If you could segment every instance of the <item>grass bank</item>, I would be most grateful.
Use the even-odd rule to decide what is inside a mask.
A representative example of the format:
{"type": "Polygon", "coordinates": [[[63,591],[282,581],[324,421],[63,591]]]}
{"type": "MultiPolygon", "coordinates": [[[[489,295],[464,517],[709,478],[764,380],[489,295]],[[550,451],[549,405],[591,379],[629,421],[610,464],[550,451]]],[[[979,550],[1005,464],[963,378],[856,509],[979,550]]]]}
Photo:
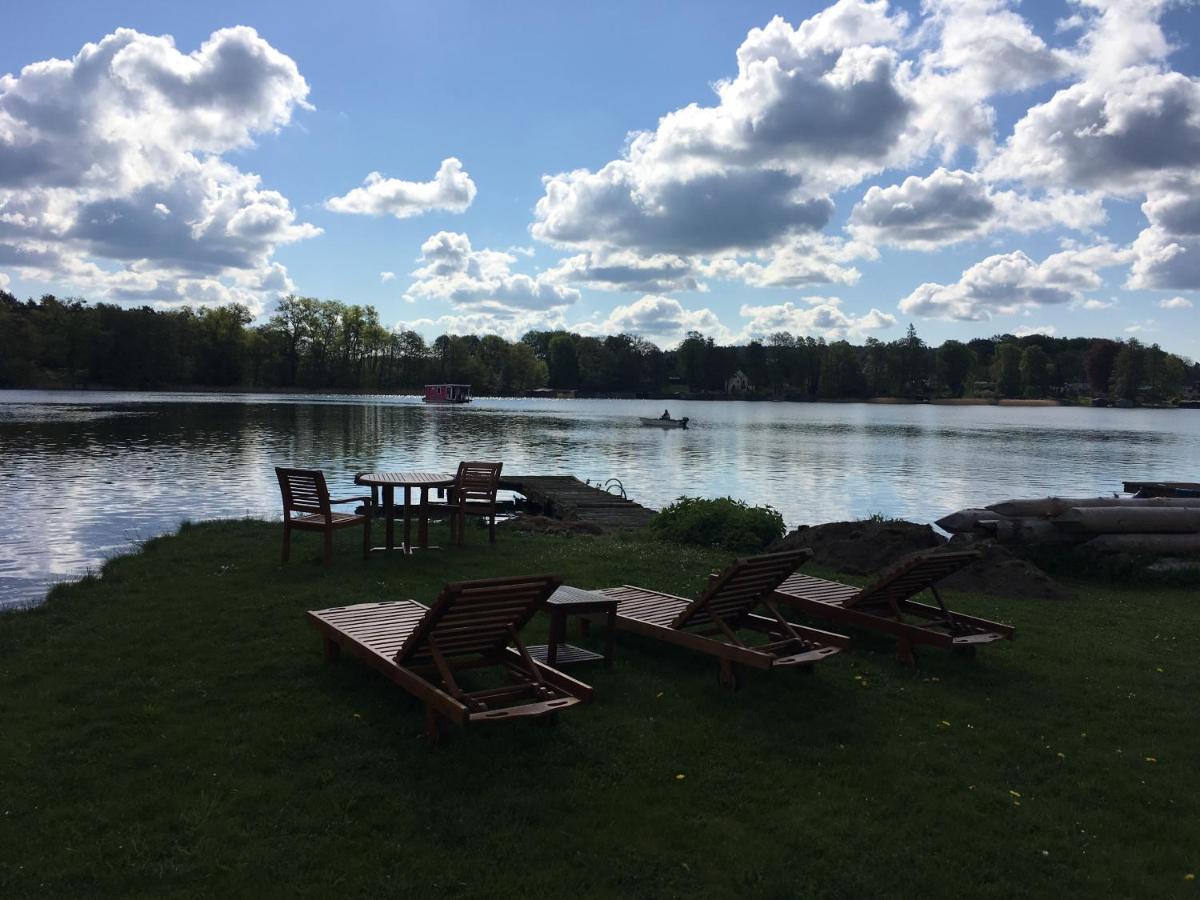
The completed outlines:
{"type": "Polygon", "coordinates": [[[596,688],[594,704],[563,714],[557,728],[518,722],[451,733],[435,751],[424,742],[419,704],[352,658],[328,668],[302,611],[345,602],[411,597],[429,602],[446,579],[554,570],[581,587],[632,582],[688,594],[722,555],[632,539],[503,535],[495,548],[473,534],[466,550],[360,561],[346,533],[331,571],[319,567],[316,539],[301,535],[290,566],[278,565],[278,525],[229,521],[190,527],[106,566],[102,576],[58,589],[43,608],[0,616],[0,896],[313,894],[492,897],[529,893],[552,897],[653,896],[1065,895],[1195,896],[1200,863],[1200,731],[1196,716],[1200,608],[1193,590],[1078,583],[1079,599],[1055,604],[959,598],[963,609],[1016,623],[1017,642],[986,648],[976,661],[928,651],[917,675],[898,666],[887,643],[866,638],[807,678],[795,672],[748,673],[737,695],[719,690],[714,661],[621,634],[615,668],[573,668],[596,688]]]}

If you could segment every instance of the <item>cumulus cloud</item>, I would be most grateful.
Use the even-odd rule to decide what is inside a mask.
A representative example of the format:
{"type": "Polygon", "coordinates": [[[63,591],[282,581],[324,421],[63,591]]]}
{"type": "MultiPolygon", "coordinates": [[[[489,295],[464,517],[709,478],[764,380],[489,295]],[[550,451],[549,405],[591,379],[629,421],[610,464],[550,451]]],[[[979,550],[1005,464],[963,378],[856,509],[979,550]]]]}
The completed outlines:
{"type": "Polygon", "coordinates": [[[0,290],[7,290],[10,283],[10,276],[0,271],[0,290]]]}
{"type": "Polygon", "coordinates": [[[842,309],[839,297],[811,297],[805,299],[807,305],[802,307],[789,302],[773,305],[743,305],[738,312],[749,321],[741,332],[746,339],[762,339],[774,333],[783,331],[802,336],[818,336],[833,340],[849,338],[861,339],[871,333],[895,327],[897,321],[895,317],[874,308],[862,315],[855,315],[842,309]]]}
{"type": "Polygon", "coordinates": [[[1190,309],[1194,306],[1193,302],[1181,296],[1174,297],[1160,300],[1157,305],[1162,309],[1177,310],[1190,309]]]}
{"type": "Polygon", "coordinates": [[[387,283],[396,280],[396,274],[391,271],[384,271],[380,273],[380,279],[381,283],[387,283]]]}
{"type": "Polygon", "coordinates": [[[677,290],[695,291],[705,289],[697,277],[696,265],[690,258],[667,254],[644,256],[628,251],[591,251],[564,258],[547,273],[547,277],[588,288],[609,291],[636,291],[654,293],[677,290]]]}
{"type": "Polygon", "coordinates": [[[1097,271],[1128,262],[1130,253],[1107,244],[1101,244],[1089,248],[1067,250],[1051,255],[1039,264],[1020,251],[990,256],[965,271],[955,284],[924,283],[899,302],[899,309],[906,314],[963,321],[987,321],[994,315],[1009,315],[1046,306],[1063,305],[1083,301],[1085,293],[1101,286],[1103,281],[1097,271]]]}
{"type": "Polygon", "coordinates": [[[761,250],[827,225],[834,208],[827,192],[853,182],[904,156],[903,141],[914,107],[899,79],[897,52],[884,44],[898,40],[907,24],[903,13],[891,15],[885,0],[840,0],[795,28],[777,16],[765,27],[751,30],[737,51],[737,75],[716,83],[717,105],[692,104],[664,115],[654,130],[632,134],[624,155],[595,171],[581,169],[544,178],[544,195],[536,205],[532,234],[557,246],[654,254],[705,255],[761,250]]]}
{"type": "Polygon", "coordinates": [[[1026,89],[1064,76],[1071,66],[1064,52],[1050,48],[1006,0],[924,0],[923,9],[927,14],[919,33],[922,43],[932,45],[922,53],[910,88],[918,101],[918,128],[930,145],[941,144],[948,155],[961,146],[972,146],[984,156],[990,151],[993,138],[995,112],[987,100],[993,96],[1026,89]]]}
{"type": "Polygon", "coordinates": [[[229,296],[258,310],[270,297],[254,293],[260,285],[280,282],[271,256],[278,246],[321,233],[313,226],[299,223],[287,199],[219,157],[225,152],[250,146],[256,135],[288,125],[295,108],[307,106],[308,86],[292,60],[269,45],[248,27],[220,29],[191,54],[180,53],[169,36],[154,37],[125,28],[83,47],[73,59],[40,61],[0,78],[0,258],[8,258],[25,278],[60,282],[113,299],[131,295],[157,300],[207,302],[213,296],[229,296]]]}
{"type": "Polygon", "coordinates": [[[1150,185],[1190,175],[1200,158],[1200,81],[1177,72],[1140,67],[1121,70],[1102,79],[1081,81],[1056,93],[1050,100],[1029,110],[1016,126],[1004,149],[983,170],[991,179],[1013,179],[1036,185],[1102,190],[1127,197],[1144,192],[1150,185]]]}
{"type": "Polygon", "coordinates": [[[1134,260],[1128,282],[1128,287],[1170,290],[1187,290],[1200,289],[1200,202],[1197,197],[1195,184],[1183,183],[1164,190],[1150,192],[1141,208],[1150,225],[1140,233],[1132,245],[1134,260]]]}
{"type": "Polygon", "coordinates": [[[792,240],[780,247],[742,259],[732,256],[720,256],[698,264],[698,272],[707,277],[729,281],[740,281],[752,287],[808,287],[820,284],[853,285],[861,276],[861,272],[850,263],[860,259],[873,260],[878,258],[878,252],[872,245],[856,240],[845,240],[824,235],[808,235],[792,240]]]}
{"type": "Polygon", "coordinates": [[[1057,333],[1057,327],[1050,325],[1041,325],[1037,326],[1022,326],[1015,329],[1012,333],[1015,337],[1025,337],[1033,335],[1040,335],[1052,337],[1057,333]]]}
{"type": "Polygon", "coordinates": [[[939,168],[926,177],[910,176],[901,184],[883,188],[872,186],[852,211],[849,222],[849,230],[860,240],[913,249],[927,249],[981,237],[1000,228],[1023,232],[1062,226],[1079,230],[1091,229],[1105,221],[1103,195],[1097,192],[1083,193],[1052,192],[1039,199],[1009,191],[996,191],[977,173],[939,168]]]}
{"type": "Polygon", "coordinates": [[[625,333],[638,335],[665,346],[677,343],[690,331],[695,331],[723,342],[732,340],[733,336],[713,311],[707,308],[689,309],[673,298],[655,295],[645,295],[632,303],[615,307],[604,321],[597,323],[583,323],[573,327],[585,334],[612,334],[625,333]]]}
{"type": "Polygon", "coordinates": [[[560,309],[539,311],[521,311],[503,310],[496,312],[472,312],[442,315],[436,318],[425,317],[401,321],[394,327],[398,330],[412,330],[432,338],[443,334],[472,335],[496,334],[510,341],[517,340],[530,330],[560,330],[568,327],[560,309]]]}
{"type": "Polygon", "coordinates": [[[573,304],[579,297],[578,290],[563,285],[545,273],[534,276],[512,272],[511,267],[518,259],[506,252],[487,249],[475,250],[466,234],[443,231],[433,235],[422,244],[421,266],[412,273],[414,280],[405,295],[409,299],[429,299],[444,300],[459,308],[498,314],[503,311],[544,310],[573,304]]]}
{"type": "Polygon", "coordinates": [[[406,218],[437,210],[460,213],[469,207],[478,192],[476,186],[457,158],[450,157],[443,160],[433,179],[427,182],[414,182],[385,177],[379,172],[369,172],[362,186],[353,189],[343,196],[330,198],[325,204],[327,209],[339,213],[372,215],[376,216],[391,215],[398,219],[406,218]]]}

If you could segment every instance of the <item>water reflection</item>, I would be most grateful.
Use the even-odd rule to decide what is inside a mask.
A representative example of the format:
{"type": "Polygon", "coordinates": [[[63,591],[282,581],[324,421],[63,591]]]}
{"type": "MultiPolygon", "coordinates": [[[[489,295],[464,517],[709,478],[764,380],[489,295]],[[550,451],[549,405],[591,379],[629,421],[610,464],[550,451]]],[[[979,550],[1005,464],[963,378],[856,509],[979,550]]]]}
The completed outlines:
{"type": "Polygon", "coordinates": [[[1200,468],[1200,412],[785,403],[671,403],[672,414],[692,418],[688,431],[641,428],[636,416],[658,414],[654,404],[613,401],[483,400],[469,408],[426,407],[414,398],[0,392],[0,514],[6,524],[0,543],[0,604],[35,601],[53,581],[76,576],[134,542],[173,528],[182,519],[278,514],[275,464],[325,468],[335,495],[350,491],[354,471],[412,468],[448,470],[463,458],[502,458],[509,473],[575,474],[596,481],[618,476],[634,499],[658,507],[681,495],[729,495],[778,507],[791,525],[875,514],[930,521],[955,508],[1019,495],[1100,493],[1118,488],[1121,478],[1193,479],[1200,468]]]}

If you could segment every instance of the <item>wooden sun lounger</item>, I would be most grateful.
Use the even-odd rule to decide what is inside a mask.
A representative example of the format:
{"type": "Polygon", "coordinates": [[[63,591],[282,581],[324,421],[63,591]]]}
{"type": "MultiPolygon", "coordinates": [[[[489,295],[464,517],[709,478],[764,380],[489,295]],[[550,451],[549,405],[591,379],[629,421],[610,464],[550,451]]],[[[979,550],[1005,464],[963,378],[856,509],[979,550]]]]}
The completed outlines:
{"type": "Polygon", "coordinates": [[[308,619],[323,636],[327,663],[335,661],[343,648],[367,663],[426,704],[426,733],[435,743],[439,735],[438,717],[459,725],[485,721],[550,715],[591,699],[591,687],[531,658],[518,633],[561,583],[559,577],[548,575],[500,578],[447,584],[430,608],[414,601],[367,603],[307,612],[308,619]],[[500,665],[507,673],[509,684],[482,690],[467,691],[457,683],[456,671],[500,665]]]}
{"type": "Polygon", "coordinates": [[[619,600],[615,622],[617,628],[693,649],[719,658],[721,684],[734,690],[739,686],[735,664],[760,669],[797,666],[810,670],[814,663],[849,647],[848,637],[792,624],[785,620],[770,600],[772,591],[812,554],[806,550],[794,550],[740,559],[713,579],[702,596],[695,600],[628,585],[596,591],[619,600]],[[745,630],[767,634],[768,642],[749,646],[736,633],[745,630]],[[755,615],[754,610],[761,606],[770,616],[755,615]]]}
{"type": "Polygon", "coordinates": [[[978,559],[978,550],[930,552],[913,556],[885,573],[871,585],[861,588],[797,573],[789,577],[774,593],[774,599],[818,619],[828,620],[837,625],[855,626],[894,635],[898,640],[898,657],[907,664],[915,664],[914,646],[931,645],[973,655],[977,646],[1014,637],[1012,626],[949,611],[935,587],[936,583],[978,559]],[[911,599],[926,590],[932,594],[937,606],[917,602],[911,599]]]}

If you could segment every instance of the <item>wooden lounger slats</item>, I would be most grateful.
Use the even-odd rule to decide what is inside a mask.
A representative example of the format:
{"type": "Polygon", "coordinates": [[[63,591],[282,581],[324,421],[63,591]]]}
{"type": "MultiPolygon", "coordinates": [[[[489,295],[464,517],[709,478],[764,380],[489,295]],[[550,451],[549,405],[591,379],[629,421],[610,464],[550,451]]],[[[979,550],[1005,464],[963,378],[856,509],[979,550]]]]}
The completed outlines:
{"type": "Polygon", "coordinates": [[[627,584],[596,592],[618,599],[616,627],[715,656],[721,661],[721,682],[730,688],[738,686],[734,663],[761,669],[792,666],[808,666],[848,646],[848,640],[840,635],[794,625],[786,621],[770,603],[770,595],[789,574],[811,556],[806,549],[740,559],[714,579],[705,592],[696,601],[627,584]],[[753,631],[768,635],[768,641],[749,645],[737,636],[737,631],[753,631]],[[753,614],[757,607],[765,607],[770,616],[753,614]]]}
{"type": "Polygon", "coordinates": [[[562,582],[555,576],[532,576],[447,584],[431,608],[414,601],[368,603],[309,612],[307,617],[325,638],[327,659],[335,659],[340,648],[348,650],[426,703],[426,727],[431,738],[438,738],[438,716],[463,725],[473,722],[550,715],[591,698],[591,688],[531,658],[517,634],[562,582]],[[490,665],[503,667],[515,683],[496,688],[467,691],[459,685],[455,672],[490,665]]]}
{"type": "Polygon", "coordinates": [[[921,644],[971,652],[979,645],[1014,637],[1012,626],[952,612],[946,608],[936,588],[938,582],[980,558],[977,550],[931,552],[913,556],[886,572],[874,584],[861,588],[796,573],[785,580],[773,594],[776,600],[800,609],[817,618],[891,634],[899,639],[898,654],[904,662],[914,663],[913,646],[921,644]],[[912,598],[928,590],[938,605],[919,603],[912,598]]]}

